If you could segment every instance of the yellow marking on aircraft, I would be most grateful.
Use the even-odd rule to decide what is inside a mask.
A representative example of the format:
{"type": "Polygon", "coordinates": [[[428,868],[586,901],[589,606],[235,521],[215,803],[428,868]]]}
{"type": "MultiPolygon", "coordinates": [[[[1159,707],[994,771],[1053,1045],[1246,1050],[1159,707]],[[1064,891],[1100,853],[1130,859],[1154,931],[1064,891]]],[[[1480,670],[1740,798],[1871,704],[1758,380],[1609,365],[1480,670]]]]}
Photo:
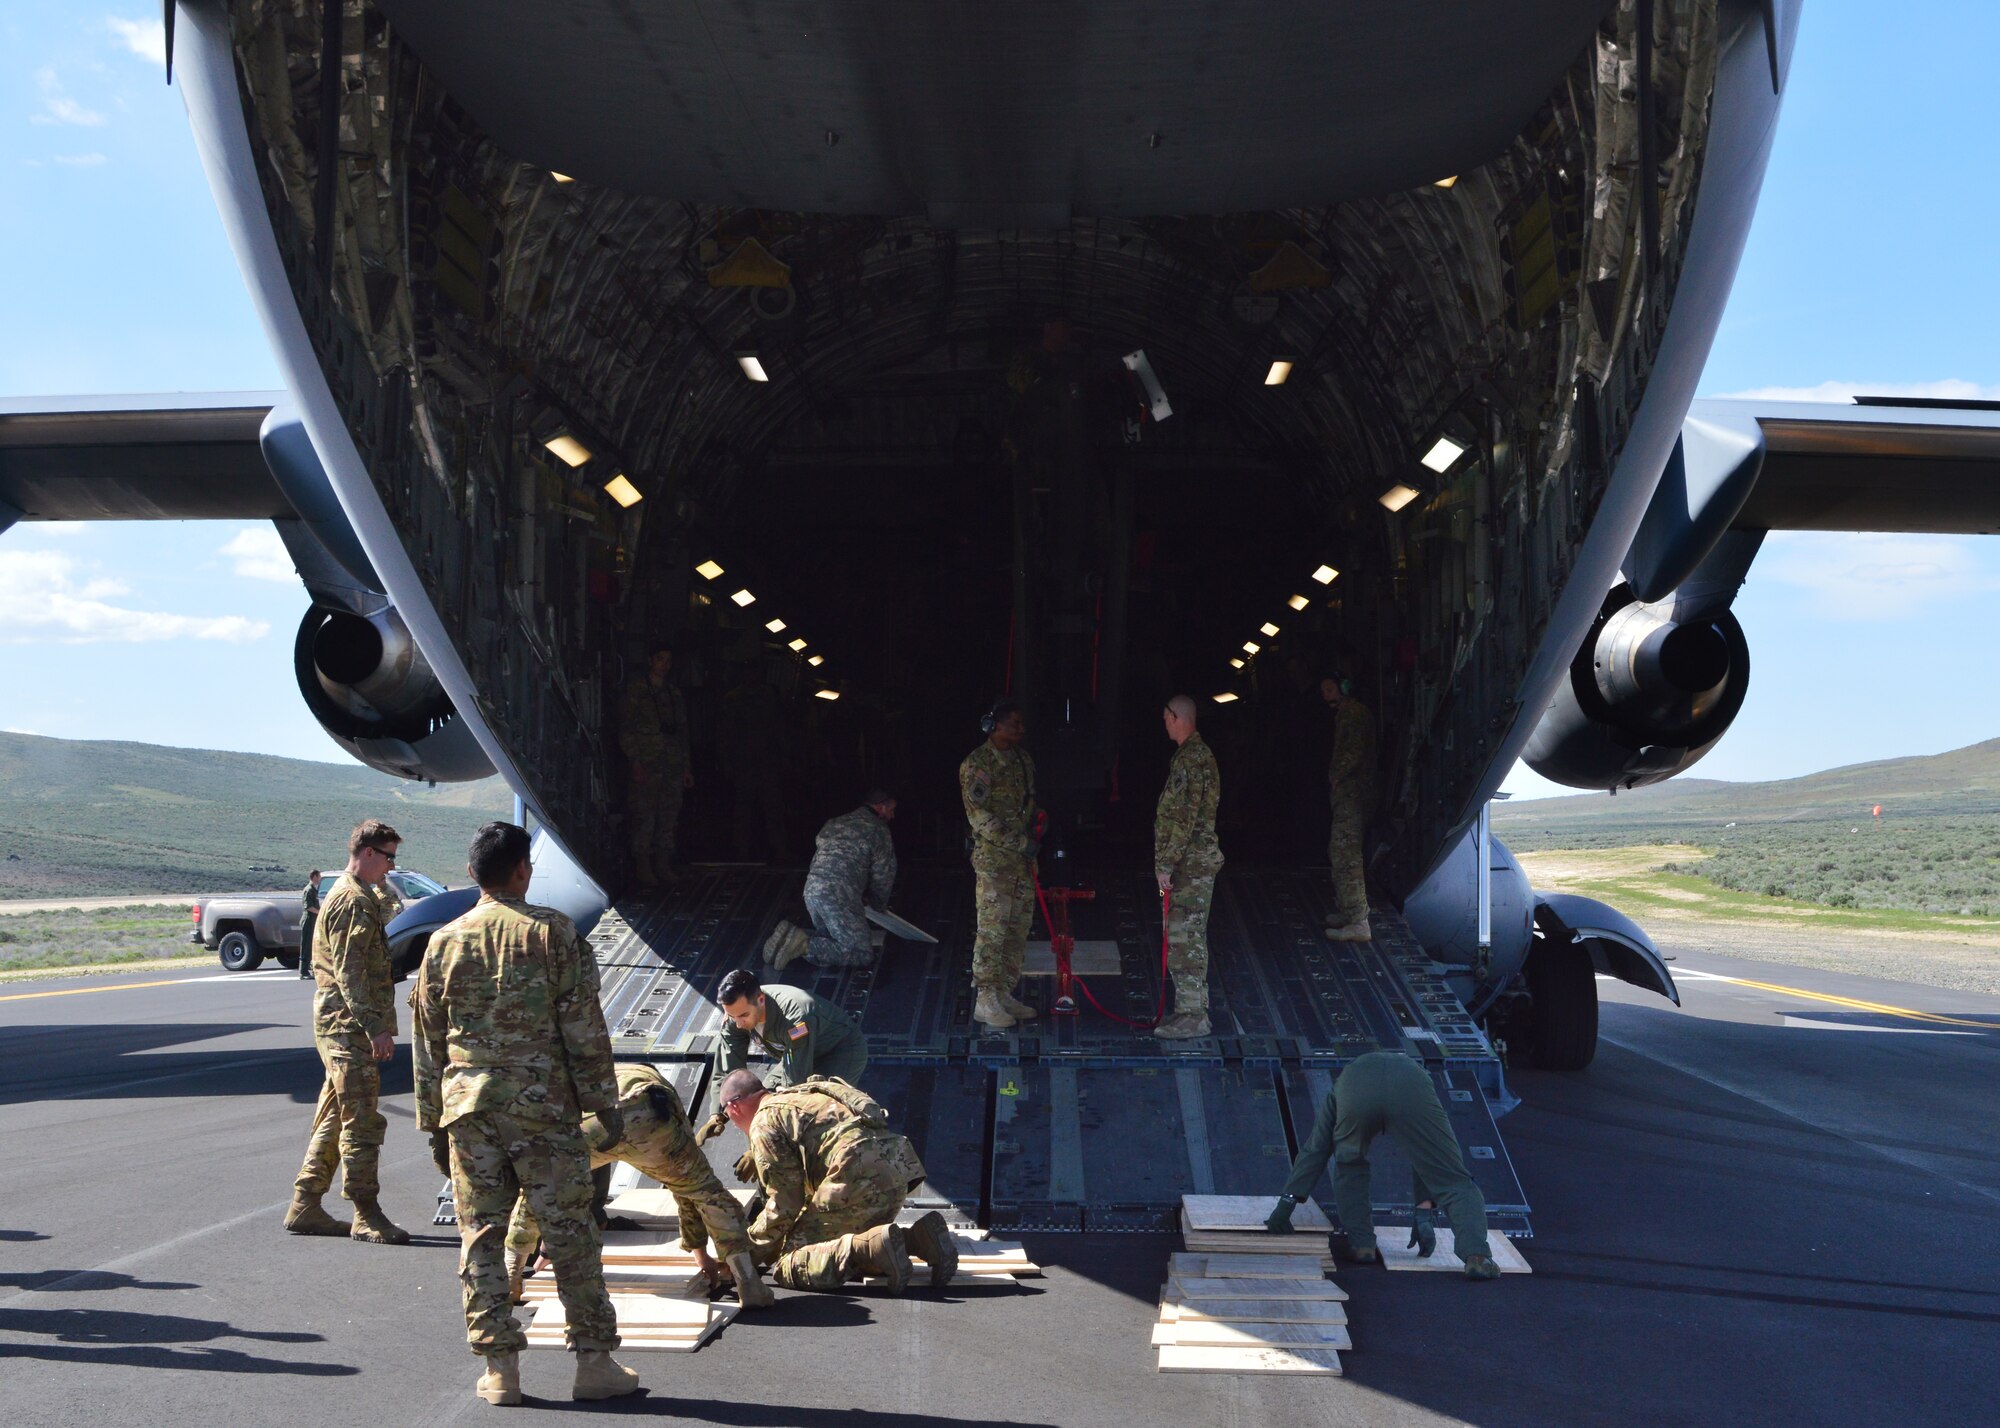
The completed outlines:
{"type": "Polygon", "coordinates": [[[176,978],[158,981],[63,989],[37,992],[0,995],[0,1002],[72,995],[117,990],[151,988],[198,980],[209,980],[209,978],[176,978]]]}
{"type": "Polygon", "coordinates": [[[1732,984],[1867,1012],[1926,1022],[1973,1028],[1989,1032],[1999,1030],[1995,1023],[1961,1019],[1944,1015],[1781,985],[1728,976],[1710,975],[1732,984]]]}

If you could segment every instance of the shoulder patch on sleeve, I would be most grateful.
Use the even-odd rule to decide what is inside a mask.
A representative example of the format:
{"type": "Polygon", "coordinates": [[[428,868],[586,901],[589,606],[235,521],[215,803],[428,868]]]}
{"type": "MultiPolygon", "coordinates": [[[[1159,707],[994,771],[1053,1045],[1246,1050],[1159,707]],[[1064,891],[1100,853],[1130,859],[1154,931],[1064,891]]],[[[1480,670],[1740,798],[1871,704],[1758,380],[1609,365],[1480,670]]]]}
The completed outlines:
{"type": "Polygon", "coordinates": [[[795,1041],[803,1038],[809,1035],[810,1028],[803,1021],[792,1026],[789,1032],[789,1039],[795,1041]]]}
{"type": "Polygon", "coordinates": [[[973,768],[967,772],[964,789],[966,799],[976,804],[984,804],[990,795],[992,782],[991,774],[983,768],[973,768]]]}

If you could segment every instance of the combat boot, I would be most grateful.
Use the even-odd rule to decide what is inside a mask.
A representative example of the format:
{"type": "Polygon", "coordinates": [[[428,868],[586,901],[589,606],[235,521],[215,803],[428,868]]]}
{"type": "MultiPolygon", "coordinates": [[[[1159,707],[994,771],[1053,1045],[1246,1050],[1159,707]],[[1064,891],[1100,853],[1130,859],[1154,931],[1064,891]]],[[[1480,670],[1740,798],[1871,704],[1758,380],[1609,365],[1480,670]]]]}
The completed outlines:
{"type": "Polygon", "coordinates": [[[485,1370],[477,1381],[475,1392],[477,1397],[490,1404],[504,1406],[519,1405],[522,1401],[518,1354],[511,1352],[487,1356],[485,1370]]]}
{"type": "Polygon", "coordinates": [[[576,1371],[571,1397],[575,1401],[606,1399],[632,1393],[640,1387],[640,1377],[636,1371],[619,1364],[613,1358],[608,1350],[579,1350],[576,1354],[576,1371]]]}
{"type": "Polygon", "coordinates": [[[931,1285],[936,1288],[948,1284],[956,1272],[959,1255],[946,1223],[937,1211],[926,1213],[904,1230],[907,1251],[924,1261],[929,1268],[931,1285]]]}
{"type": "Polygon", "coordinates": [[[1368,919],[1365,917],[1358,921],[1344,926],[1327,928],[1324,934],[1328,940],[1338,942],[1367,942],[1372,940],[1372,932],[1368,919]]]}
{"type": "Polygon", "coordinates": [[[774,950],[769,942],[766,947],[766,955],[775,970],[781,970],[807,952],[810,946],[809,934],[802,928],[788,922],[781,922],[779,926],[783,936],[774,950]]]}
{"type": "Polygon", "coordinates": [[[775,1303],[775,1297],[770,1288],[761,1280],[750,1253],[746,1251],[729,1256],[725,1262],[735,1282],[739,1304],[744,1308],[765,1308],[775,1303]]]}
{"type": "Polygon", "coordinates": [[[351,1231],[351,1238],[364,1242],[395,1245],[409,1244],[409,1234],[386,1217],[375,1196],[353,1198],[355,1216],[351,1231]]]}
{"type": "Polygon", "coordinates": [[[789,940],[789,936],[795,925],[785,919],[779,919],[763,946],[763,960],[768,963],[774,963],[789,940]]]}
{"type": "Polygon", "coordinates": [[[1209,1036],[1212,1030],[1210,1020],[1205,1012],[1182,1011],[1172,1014],[1154,1028],[1154,1035],[1162,1039],[1191,1039],[1209,1036]]]}
{"type": "Polygon", "coordinates": [[[1000,994],[1001,1005],[1016,1022],[1036,1019],[1039,1013],[1031,1006],[1017,999],[1010,990],[1000,994]]]}
{"type": "Polygon", "coordinates": [[[1496,1279],[1500,1276],[1501,1270],[1492,1256],[1485,1253],[1471,1253],[1463,1256],[1464,1272],[1465,1277],[1472,1280],[1480,1281],[1496,1279]]]}
{"type": "Polygon", "coordinates": [[[843,1268],[844,1279],[858,1279],[872,1275],[885,1279],[891,1295],[901,1295],[907,1287],[911,1268],[904,1231],[901,1226],[891,1223],[844,1238],[843,1248],[848,1251],[843,1268]]]}
{"type": "Polygon", "coordinates": [[[509,1300],[512,1304],[519,1305],[525,1303],[524,1282],[526,1267],[524,1256],[512,1250],[508,1250],[503,1253],[507,1276],[509,1300]]]}
{"type": "Polygon", "coordinates": [[[1005,1030],[1015,1025],[1015,1018],[1007,1011],[1002,993],[991,989],[983,988],[978,991],[973,1014],[975,1022],[996,1030],[1005,1030]]]}
{"type": "Polygon", "coordinates": [[[349,1224],[331,1216],[321,1205],[321,1196],[296,1189],[283,1223],[284,1230],[294,1234],[316,1236],[347,1236],[350,1232],[349,1224]]]}

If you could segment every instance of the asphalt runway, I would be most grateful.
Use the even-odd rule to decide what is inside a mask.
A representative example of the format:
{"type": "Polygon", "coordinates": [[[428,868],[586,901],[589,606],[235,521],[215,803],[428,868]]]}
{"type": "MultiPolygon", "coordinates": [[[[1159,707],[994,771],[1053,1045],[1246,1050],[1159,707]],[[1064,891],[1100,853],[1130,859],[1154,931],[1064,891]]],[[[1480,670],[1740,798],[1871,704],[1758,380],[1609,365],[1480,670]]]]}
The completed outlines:
{"type": "MultiPolygon", "coordinates": [[[[1343,1380],[1158,1374],[1148,1342],[1169,1236],[1030,1236],[1047,1277],[980,1293],[782,1295],[777,1309],[743,1317],[697,1355],[629,1354],[648,1391],[609,1405],[569,1405],[567,1356],[540,1350],[523,1356],[529,1405],[566,1421],[620,1414],[739,1428],[1146,1424],[1942,1423],[1992,1421],[1992,1370],[2000,1355],[2000,999],[1687,954],[1678,964],[1687,1010],[1606,982],[1599,1059],[1581,1075],[1514,1074],[1524,1104],[1500,1123],[1534,1207],[1533,1276],[1473,1285],[1452,1276],[1344,1270],[1355,1345],[1343,1380]]],[[[387,1076],[384,1204],[418,1239],[405,1249],[285,1236],[279,1226],[321,1074],[308,1037],[307,990],[293,973],[165,973],[0,988],[0,1396],[11,1424],[448,1424],[494,1415],[470,1393],[478,1365],[463,1347],[453,1235],[428,1224],[438,1180],[411,1116],[406,1052],[387,1076]]]]}

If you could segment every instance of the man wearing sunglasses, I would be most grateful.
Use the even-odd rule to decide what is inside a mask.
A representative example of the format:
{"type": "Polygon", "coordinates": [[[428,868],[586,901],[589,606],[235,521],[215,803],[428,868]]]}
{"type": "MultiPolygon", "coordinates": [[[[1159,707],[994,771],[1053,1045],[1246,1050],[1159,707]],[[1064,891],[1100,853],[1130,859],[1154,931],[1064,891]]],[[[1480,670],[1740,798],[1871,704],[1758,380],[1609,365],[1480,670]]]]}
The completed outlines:
{"type": "Polygon", "coordinates": [[[371,818],[350,833],[348,866],[323,901],[313,935],[314,1039],[325,1073],[305,1156],[283,1227],[293,1234],[343,1236],[370,1243],[406,1244],[410,1236],[386,1217],[379,1205],[378,1160],[387,1125],[379,1109],[380,1063],[392,1056],[396,1027],[386,926],[390,916],[381,885],[396,861],[401,836],[387,823],[371,818]],[[337,1167],[343,1167],[343,1195],[355,1206],[353,1224],[333,1218],[321,1205],[337,1167]]]}

